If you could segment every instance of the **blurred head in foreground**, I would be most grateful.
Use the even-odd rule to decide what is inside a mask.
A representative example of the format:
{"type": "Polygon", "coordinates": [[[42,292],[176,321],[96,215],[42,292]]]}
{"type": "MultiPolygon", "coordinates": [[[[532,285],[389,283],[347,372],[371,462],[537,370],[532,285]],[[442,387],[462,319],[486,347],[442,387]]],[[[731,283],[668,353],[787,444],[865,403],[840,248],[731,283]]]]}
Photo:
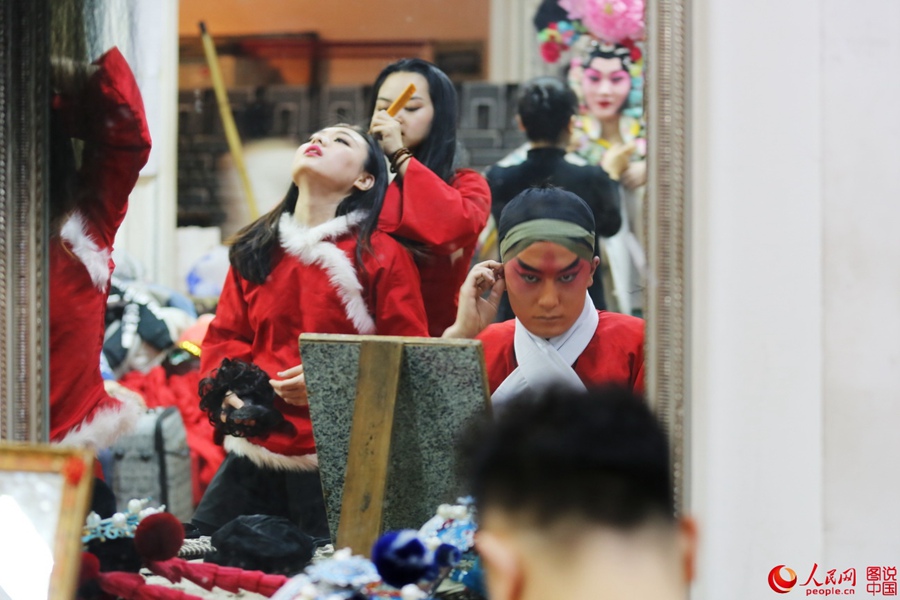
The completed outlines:
{"type": "Polygon", "coordinates": [[[485,567],[491,600],[524,600],[544,598],[645,599],[685,598],[693,574],[697,532],[693,520],[675,516],[667,437],[641,398],[621,388],[607,387],[580,392],[557,390],[514,399],[498,419],[477,427],[464,445],[464,464],[479,514],[477,546],[485,567]]]}

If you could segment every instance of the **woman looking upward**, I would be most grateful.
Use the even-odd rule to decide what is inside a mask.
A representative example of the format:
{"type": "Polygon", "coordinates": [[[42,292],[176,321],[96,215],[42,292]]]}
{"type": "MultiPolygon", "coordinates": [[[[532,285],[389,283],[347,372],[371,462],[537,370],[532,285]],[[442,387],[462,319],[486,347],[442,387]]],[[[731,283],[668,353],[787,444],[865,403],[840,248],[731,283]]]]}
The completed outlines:
{"type": "MultiPolygon", "coordinates": [[[[202,345],[201,373],[209,377],[227,358],[254,364],[267,373],[276,394],[274,405],[288,425],[273,431],[225,435],[224,444],[228,454],[200,502],[192,522],[206,536],[239,515],[262,514],[288,517],[314,538],[329,538],[298,340],[303,332],[424,336],[428,334],[417,269],[406,247],[376,228],[387,182],[387,174],[382,152],[370,136],[350,126],[340,125],[320,130],[297,150],[292,167],[292,182],[283,202],[238,233],[230,251],[231,264],[216,312],[202,345]]],[[[226,393],[220,409],[210,415],[214,423],[220,418],[233,431],[255,423],[232,422],[231,413],[244,407],[244,401],[233,393],[226,393]]]]}

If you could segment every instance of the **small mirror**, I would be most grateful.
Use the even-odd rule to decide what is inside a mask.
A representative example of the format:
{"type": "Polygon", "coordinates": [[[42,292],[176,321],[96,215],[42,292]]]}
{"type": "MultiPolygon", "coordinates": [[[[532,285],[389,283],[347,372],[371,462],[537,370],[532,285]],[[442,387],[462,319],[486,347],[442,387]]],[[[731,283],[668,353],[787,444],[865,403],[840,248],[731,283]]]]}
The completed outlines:
{"type": "Polygon", "coordinates": [[[81,533],[90,498],[93,458],[89,451],[45,446],[0,445],[0,529],[3,541],[0,545],[0,600],[22,600],[43,598],[66,600],[74,597],[80,563],[81,533]]]}

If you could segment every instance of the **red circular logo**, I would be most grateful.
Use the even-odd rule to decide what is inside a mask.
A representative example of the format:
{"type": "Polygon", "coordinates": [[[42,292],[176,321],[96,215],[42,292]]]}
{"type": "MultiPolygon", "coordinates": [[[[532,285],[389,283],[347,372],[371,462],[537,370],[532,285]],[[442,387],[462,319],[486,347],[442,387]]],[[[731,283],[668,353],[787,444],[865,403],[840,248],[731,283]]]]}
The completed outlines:
{"type": "Polygon", "coordinates": [[[780,594],[788,593],[795,585],[797,581],[796,572],[784,565],[778,565],[769,571],[768,579],[768,583],[772,590],[780,594]],[[782,576],[782,568],[789,575],[787,579],[782,576]]]}

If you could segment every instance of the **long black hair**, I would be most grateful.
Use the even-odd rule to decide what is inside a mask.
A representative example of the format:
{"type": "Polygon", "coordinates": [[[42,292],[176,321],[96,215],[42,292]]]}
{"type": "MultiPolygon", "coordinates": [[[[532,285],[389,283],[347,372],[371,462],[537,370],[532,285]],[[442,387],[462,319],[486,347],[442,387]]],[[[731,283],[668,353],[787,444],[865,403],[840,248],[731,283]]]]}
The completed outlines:
{"type": "Polygon", "coordinates": [[[374,115],[379,92],[384,82],[391,74],[399,72],[419,73],[428,81],[430,99],[435,109],[429,134],[414,152],[415,158],[449,184],[453,177],[456,155],[457,95],[455,87],[445,73],[432,63],[418,58],[406,58],[395,62],[384,68],[375,80],[369,114],[374,115]]]}
{"type": "MultiPolygon", "coordinates": [[[[259,284],[265,281],[272,269],[273,248],[279,243],[279,223],[282,213],[294,214],[299,194],[298,186],[293,182],[283,200],[270,211],[239,231],[232,240],[229,257],[232,266],[244,280],[259,284]]],[[[353,130],[365,140],[368,152],[364,170],[374,177],[374,184],[367,190],[354,189],[338,204],[334,217],[339,217],[360,209],[367,210],[366,216],[359,224],[359,243],[357,247],[357,262],[361,261],[363,250],[370,250],[370,239],[377,225],[388,182],[384,155],[375,139],[361,128],[351,125],[339,124],[334,126],[353,130]]]]}
{"type": "Polygon", "coordinates": [[[72,140],[66,132],[63,117],[57,110],[51,110],[50,115],[49,166],[50,236],[58,235],[66,219],[78,206],[83,196],[77,184],[78,174],[75,149],[72,140]]]}

